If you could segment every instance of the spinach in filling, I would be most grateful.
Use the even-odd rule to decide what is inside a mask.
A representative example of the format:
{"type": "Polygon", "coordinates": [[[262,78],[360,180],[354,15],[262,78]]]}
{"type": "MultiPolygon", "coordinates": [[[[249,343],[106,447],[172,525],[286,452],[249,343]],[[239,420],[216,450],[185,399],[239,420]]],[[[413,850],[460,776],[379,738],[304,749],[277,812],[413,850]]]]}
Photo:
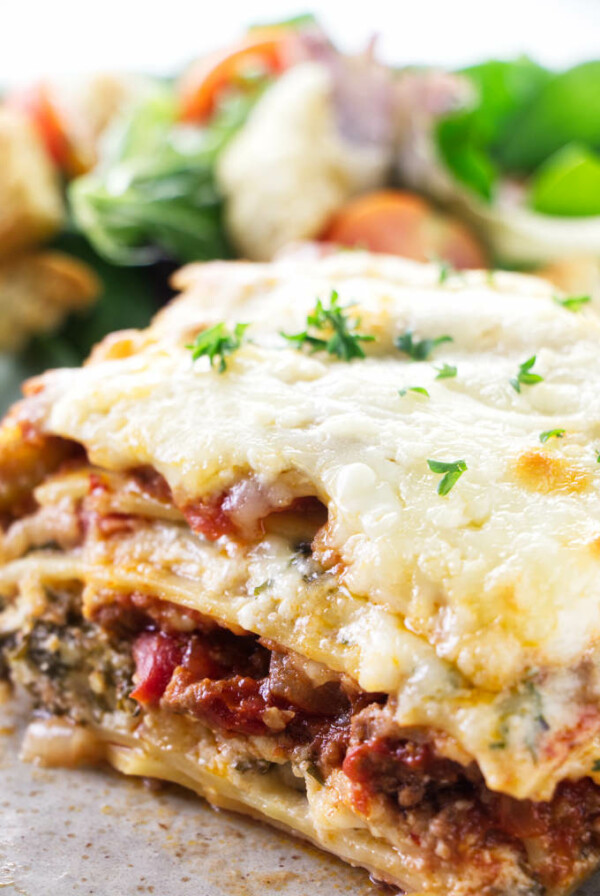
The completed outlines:
{"type": "Polygon", "coordinates": [[[0,643],[0,675],[25,688],[33,699],[35,711],[39,714],[67,716],[77,723],[100,723],[104,714],[120,710],[134,715],[139,711],[137,704],[129,698],[134,667],[129,643],[116,639],[82,617],[80,590],[47,591],[47,606],[43,614],[17,633],[0,643]]]}

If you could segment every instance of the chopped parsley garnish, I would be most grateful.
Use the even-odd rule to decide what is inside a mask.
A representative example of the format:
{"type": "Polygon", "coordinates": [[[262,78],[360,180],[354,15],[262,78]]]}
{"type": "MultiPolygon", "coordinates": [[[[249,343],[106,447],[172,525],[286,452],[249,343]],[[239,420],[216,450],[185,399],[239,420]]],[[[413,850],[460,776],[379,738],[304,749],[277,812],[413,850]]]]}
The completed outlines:
{"type": "Polygon", "coordinates": [[[444,335],[432,339],[414,340],[412,331],[407,331],[398,336],[395,341],[396,347],[402,352],[410,356],[412,360],[419,361],[423,361],[427,360],[433,350],[441,344],[454,341],[450,335],[444,335]]]}
{"type": "Polygon", "coordinates": [[[398,394],[402,397],[406,395],[409,392],[415,393],[426,396],[429,399],[429,392],[423,387],[408,387],[403,389],[398,390],[398,394]]]}
{"type": "Polygon", "coordinates": [[[227,327],[225,323],[221,322],[199,333],[194,343],[186,346],[192,353],[192,359],[196,360],[203,356],[208,356],[212,368],[216,358],[220,358],[217,372],[222,373],[227,369],[226,356],[231,355],[240,348],[243,341],[245,332],[249,324],[237,322],[232,333],[227,327]]]}
{"type": "Polygon", "coordinates": [[[356,332],[356,328],[360,325],[360,320],[350,320],[344,312],[344,307],[339,305],[339,297],[336,291],[332,289],[329,307],[325,307],[319,298],[313,312],[307,316],[307,330],[294,334],[280,333],[284,338],[294,343],[299,350],[308,344],[312,352],[324,351],[345,361],[350,361],[356,358],[364,358],[365,354],[360,343],[375,341],[375,336],[356,332]],[[310,333],[310,329],[320,332],[321,336],[310,333]]]}
{"type": "Polygon", "coordinates": [[[438,281],[439,285],[444,285],[451,276],[464,276],[464,271],[457,269],[455,265],[448,259],[444,258],[437,254],[431,253],[427,259],[438,267],[438,281]]]}
{"type": "Polygon", "coordinates": [[[516,392],[521,393],[521,385],[532,385],[543,381],[543,377],[538,374],[532,373],[531,370],[536,361],[536,356],[533,355],[519,366],[519,370],[517,376],[509,381],[516,392]]]}
{"type": "Polygon", "coordinates": [[[456,377],[457,373],[457,367],[446,363],[445,363],[440,367],[435,368],[438,372],[435,379],[440,379],[451,378],[456,377]]]}
{"type": "Polygon", "coordinates": [[[267,579],[253,589],[253,595],[258,596],[266,590],[273,584],[272,579],[267,579]]]}
{"type": "Polygon", "coordinates": [[[427,462],[430,470],[435,473],[444,475],[438,486],[437,491],[440,496],[444,496],[448,494],[461,476],[467,469],[467,463],[463,460],[448,462],[428,459],[427,462]]]}
{"type": "Polygon", "coordinates": [[[555,429],[542,432],[539,437],[541,443],[545,443],[551,438],[562,438],[565,433],[565,429],[555,429]]]}
{"type": "Polygon", "coordinates": [[[455,270],[451,263],[443,259],[438,260],[439,268],[439,285],[445,284],[451,274],[455,273],[455,270]]]}
{"type": "Polygon", "coordinates": [[[597,454],[596,462],[600,464],[600,450],[597,454]]]}
{"type": "Polygon", "coordinates": [[[600,772],[600,759],[596,759],[593,764],[592,767],[592,772],[600,772]]]}
{"type": "Polygon", "coordinates": [[[573,296],[564,298],[554,297],[554,301],[559,305],[572,312],[578,312],[585,305],[591,301],[591,295],[582,295],[580,296],[573,296]]]}

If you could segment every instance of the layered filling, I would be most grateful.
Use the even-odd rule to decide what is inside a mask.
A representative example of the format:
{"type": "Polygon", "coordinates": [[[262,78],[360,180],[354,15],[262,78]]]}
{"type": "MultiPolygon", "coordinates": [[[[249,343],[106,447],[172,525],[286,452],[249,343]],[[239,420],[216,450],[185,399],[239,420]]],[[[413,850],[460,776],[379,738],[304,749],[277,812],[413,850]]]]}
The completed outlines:
{"type": "Polygon", "coordinates": [[[75,449],[57,472],[36,473],[37,489],[22,490],[6,513],[0,627],[0,673],[31,693],[40,718],[60,718],[91,731],[116,732],[149,744],[157,727],[175,733],[167,749],[178,752],[209,737],[236,771],[276,776],[282,787],[305,793],[316,827],[365,829],[431,874],[468,878],[476,869],[479,892],[554,893],[591,868],[598,858],[600,845],[600,789],[588,778],[560,783],[551,801],[536,804],[489,791],[475,761],[443,749],[440,732],[399,726],[395,718],[395,696],[364,691],[349,676],[212,612],[201,612],[175,599],[177,575],[194,579],[195,561],[205,563],[208,548],[222,564],[236,557],[235,572],[221,582],[226,594],[242,585],[258,599],[265,590],[289,587],[286,577],[274,578],[272,561],[257,580],[260,558],[278,549],[279,568],[300,579],[305,589],[318,588],[335,597],[335,557],[326,566],[313,550],[327,516],[316,495],[303,494],[304,484],[286,481],[268,492],[250,480],[208,502],[176,502],[164,481],[150,469],[118,474],[92,468],[75,449]],[[125,588],[117,565],[128,555],[132,566],[160,570],[165,590],[125,588]],[[507,863],[511,867],[512,883],[494,890],[507,863]]]}
{"type": "Polygon", "coordinates": [[[351,681],[289,652],[283,652],[249,634],[236,634],[196,614],[149,596],[119,595],[98,610],[93,621],[82,618],[80,597],[74,591],[48,592],[46,608],[27,630],[4,638],[2,654],[11,679],[30,690],[39,717],[59,716],[89,727],[117,724],[142,735],[146,713],[174,715],[209,728],[222,739],[236,741],[236,771],[257,771],[263,775],[291,764],[296,771],[293,787],[304,788],[304,775],[321,787],[331,786],[336,796],[361,820],[373,819],[399,847],[407,835],[431,865],[490,864],[489,855],[502,846],[514,851],[519,863],[544,889],[557,887],[584,854],[596,851],[600,834],[600,790],[589,779],[561,783],[551,803],[520,801],[489,791],[474,763],[466,767],[436,754],[425,731],[401,730],[393,718],[393,703],[384,695],[362,693],[351,681]]]}

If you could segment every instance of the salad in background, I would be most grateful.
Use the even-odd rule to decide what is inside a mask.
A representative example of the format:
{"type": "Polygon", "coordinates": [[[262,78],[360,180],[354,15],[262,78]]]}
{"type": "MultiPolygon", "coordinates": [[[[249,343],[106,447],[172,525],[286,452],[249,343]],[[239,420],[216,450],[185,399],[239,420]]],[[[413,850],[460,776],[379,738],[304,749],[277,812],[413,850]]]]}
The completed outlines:
{"type": "Polygon", "coordinates": [[[378,62],[372,44],[358,57],[340,53],[311,15],[287,22],[252,28],[233,46],[201,58],[175,79],[103,75],[80,84],[45,83],[7,95],[0,110],[0,395],[5,404],[22,377],[48,366],[78,364],[104,332],[144,324],[167,297],[169,272],[181,262],[234,257],[268,260],[291,244],[308,240],[334,246],[363,247],[422,260],[435,259],[458,269],[491,265],[541,270],[570,294],[594,294],[600,282],[600,61],[585,62],[565,72],[552,72],[527,59],[485,62],[454,73],[430,69],[393,69],[378,62]]]}
{"type": "Polygon", "coordinates": [[[594,269],[597,282],[600,253],[600,61],[585,62],[563,72],[552,72],[525,58],[510,62],[493,60],[442,78],[435,72],[407,73],[400,78],[399,119],[399,168],[407,185],[424,192],[462,216],[482,237],[492,249],[495,262],[508,267],[529,267],[557,263],[557,269],[574,276],[578,269],[584,283],[594,269]]]}

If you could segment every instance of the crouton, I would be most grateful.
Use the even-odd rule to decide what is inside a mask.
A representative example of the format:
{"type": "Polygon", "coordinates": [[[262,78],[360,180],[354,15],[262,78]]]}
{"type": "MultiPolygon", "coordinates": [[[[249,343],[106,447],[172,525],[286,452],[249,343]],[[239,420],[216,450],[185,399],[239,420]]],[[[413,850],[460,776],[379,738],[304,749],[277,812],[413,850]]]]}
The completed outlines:
{"type": "Polygon", "coordinates": [[[0,258],[5,258],[15,252],[32,246],[50,237],[60,228],[64,215],[64,209],[57,175],[40,139],[26,118],[19,113],[4,107],[0,107],[0,258]]]}
{"type": "Polygon", "coordinates": [[[87,308],[98,294],[100,285],[96,276],[87,265],[63,253],[52,251],[30,252],[0,263],[0,350],[17,351],[33,334],[55,329],[68,312],[87,308]]]}

